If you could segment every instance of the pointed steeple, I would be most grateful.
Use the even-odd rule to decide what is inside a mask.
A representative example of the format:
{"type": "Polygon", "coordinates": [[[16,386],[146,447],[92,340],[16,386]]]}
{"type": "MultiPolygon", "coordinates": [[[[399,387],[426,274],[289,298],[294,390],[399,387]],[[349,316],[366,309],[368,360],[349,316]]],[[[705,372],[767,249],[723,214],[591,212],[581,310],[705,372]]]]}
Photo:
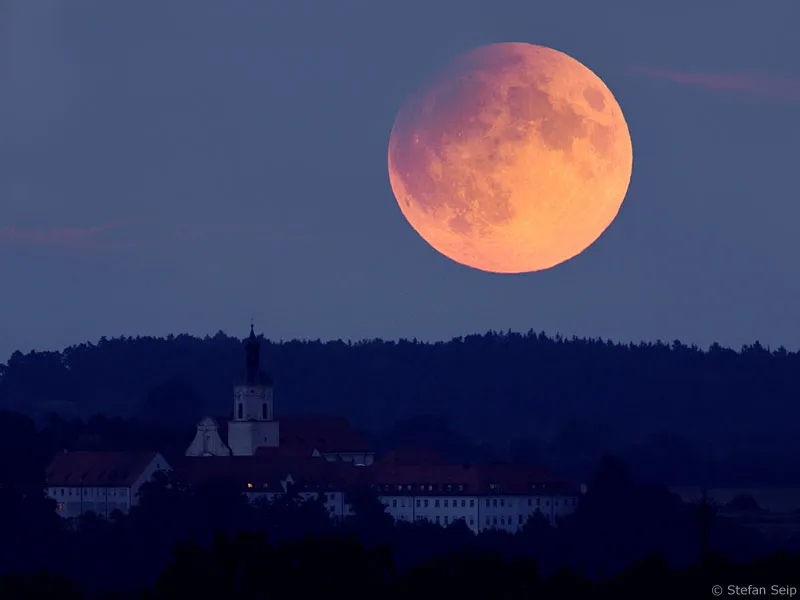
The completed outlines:
{"type": "Polygon", "coordinates": [[[272,385],[272,379],[260,368],[260,339],[255,335],[254,326],[251,322],[251,327],[249,336],[244,342],[246,357],[246,367],[242,383],[245,385],[272,385]]]}

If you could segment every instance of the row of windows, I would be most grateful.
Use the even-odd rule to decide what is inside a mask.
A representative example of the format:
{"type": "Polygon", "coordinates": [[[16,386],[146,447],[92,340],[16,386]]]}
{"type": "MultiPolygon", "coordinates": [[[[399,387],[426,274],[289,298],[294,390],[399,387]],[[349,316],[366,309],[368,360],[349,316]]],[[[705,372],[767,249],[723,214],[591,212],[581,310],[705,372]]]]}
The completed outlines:
{"type": "MultiPolygon", "coordinates": [[[[499,507],[506,507],[505,499],[487,499],[485,501],[485,507],[499,507]]],[[[445,508],[449,507],[450,499],[434,499],[434,507],[440,507],[440,501],[445,508]]],[[[542,506],[542,498],[536,498],[534,504],[534,499],[528,497],[527,502],[527,506],[542,506]]],[[[429,499],[416,499],[416,508],[429,507],[429,499]]],[[[565,506],[576,505],[576,499],[572,498],[567,498],[563,500],[565,506]]],[[[452,506],[455,507],[459,506],[459,499],[452,499],[452,506]]],[[[396,508],[398,505],[398,499],[392,499],[392,507],[396,508]]],[[[466,507],[466,499],[460,499],[460,507],[466,507]]],[[[475,507],[475,499],[469,499],[469,507],[475,507]]],[[[553,506],[559,506],[559,500],[553,500],[553,506]]],[[[544,503],[545,506],[550,506],[550,500],[546,499],[544,503]]],[[[512,501],[509,499],[508,506],[513,506],[512,501]]]]}
{"type": "MultiPolygon", "coordinates": [[[[415,489],[422,491],[444,491],[449,492],[458,491],[463,492],[466,484],[382,484],[373,484],[373,488],[382,491],[411,491],[415,489]]],[[[501,491],[501,486],[495,483],[489,483],[489,489],[493,491],[501,491]]],[[[531,484],[531,489],[545,489],[548,484],[541,483],[539,484],[531,484]]]]}
{"type": "MultiPolygon", "coordinates": [[[[443,520],[440,520],[440,516],[436,515],[434,519],[435,524],[440,524],[449,525],[451,521],[450,522],[450,517],[446,516],[443,517],[443,520]]],[[[417,515],[415,520],[418,521],[426,520],[426,517],[417,515]]],[[[458,517],[452,517],[452,523],[454,523],[460,519],[466,521],[466,519],[458,517]]],[[[469,525],[474,526],[474,518],[469,518],[469,525]]]]}
{"type": "MultiPolygon", "coordinates": [[[[89,496],[98,495],[109,495],[113,496],[122,495],[127,495],[129,489],[125,488],[83,488],[83,496],[89,496]]],[[[73,489],[74,489],[74,496],[80,496],[80,489],[82,488],[52,488],[52,494],[60,496],[73,496],[73,489]]]]}
{"type": "MultiPolygon", "coordinates": [[[[510,516],[506,518],[502,516],[498,518],[499,517],[486,517],[485,522],[485,526],[510,526],[514,525],[514,519],[510,516]]],[[[449,525],[451,522],[450,517],[446,516],[440,518],[440,516],[434,516],[433,521],[437,524],[449,525]]],[[[525,518],[523,515],[518,515],[517,520],[517,525],[523,525],[525,518]]],[[[418,515],[414,520],[419,521],[428,520],[428,517],[418,515]]],[[[467,521],[467,519],[460,517],[452,517],[452,523],[455,523],[458,519],[467,521]]],[[[474,518],[471,516],[468,520],[470,526],[474,526],[475,522],[474,518]]]]}

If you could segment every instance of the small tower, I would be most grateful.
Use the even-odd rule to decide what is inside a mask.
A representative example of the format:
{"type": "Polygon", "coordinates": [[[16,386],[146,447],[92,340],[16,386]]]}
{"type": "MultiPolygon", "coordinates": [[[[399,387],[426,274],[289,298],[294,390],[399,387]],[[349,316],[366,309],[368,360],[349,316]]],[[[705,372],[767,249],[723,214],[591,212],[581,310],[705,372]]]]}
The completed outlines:
{"type": "Polygon", "coordinates": [[[273,420],[273,381],[260,367],[260,342],[251,324],[250,336],[244,342],[246,358],[245,370],[239,382],[234,389],[233,415],[228,424],[228,443],[233,455],[253,455],[258,447],[267,446],[279,446],[279,423],[273,420]]]}

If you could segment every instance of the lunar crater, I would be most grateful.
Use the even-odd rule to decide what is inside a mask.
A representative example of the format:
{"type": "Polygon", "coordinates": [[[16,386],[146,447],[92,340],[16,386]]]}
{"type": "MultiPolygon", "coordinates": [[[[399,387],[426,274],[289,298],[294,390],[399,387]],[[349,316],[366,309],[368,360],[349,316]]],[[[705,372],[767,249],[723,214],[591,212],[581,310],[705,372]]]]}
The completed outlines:
{"type": "Polygon", "coordinates": [[[400,207],[408,221],[429,244],[453,260],[483,270],[512,273],[547,269],[584,251],[613,220],[626,194],[632,166],[632,153],[627,125],[613,95],[596,75],[575,60],[555,50],[526,44],[498,44],[478,48],[463,55],[403,105],[392,129],[389,146],[389,177],[400,207]]]}

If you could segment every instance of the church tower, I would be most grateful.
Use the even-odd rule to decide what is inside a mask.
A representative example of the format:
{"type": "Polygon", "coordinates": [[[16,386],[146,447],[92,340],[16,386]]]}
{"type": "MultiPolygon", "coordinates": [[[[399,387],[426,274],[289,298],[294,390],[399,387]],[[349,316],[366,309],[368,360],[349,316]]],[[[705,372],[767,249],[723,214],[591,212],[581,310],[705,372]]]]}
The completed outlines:
{"type": "Polygon", "coordinates": [[[273,381],[260,367],[260,342],[251,324],[250,336],[244,342],[246,359],[244,372],[239,382],[234,389],[233,415],[228,424],[228,444],[233,455],[253,455],[259,447],[274,447],[279,445],[279,423],[273,419],[273,381]]]}

